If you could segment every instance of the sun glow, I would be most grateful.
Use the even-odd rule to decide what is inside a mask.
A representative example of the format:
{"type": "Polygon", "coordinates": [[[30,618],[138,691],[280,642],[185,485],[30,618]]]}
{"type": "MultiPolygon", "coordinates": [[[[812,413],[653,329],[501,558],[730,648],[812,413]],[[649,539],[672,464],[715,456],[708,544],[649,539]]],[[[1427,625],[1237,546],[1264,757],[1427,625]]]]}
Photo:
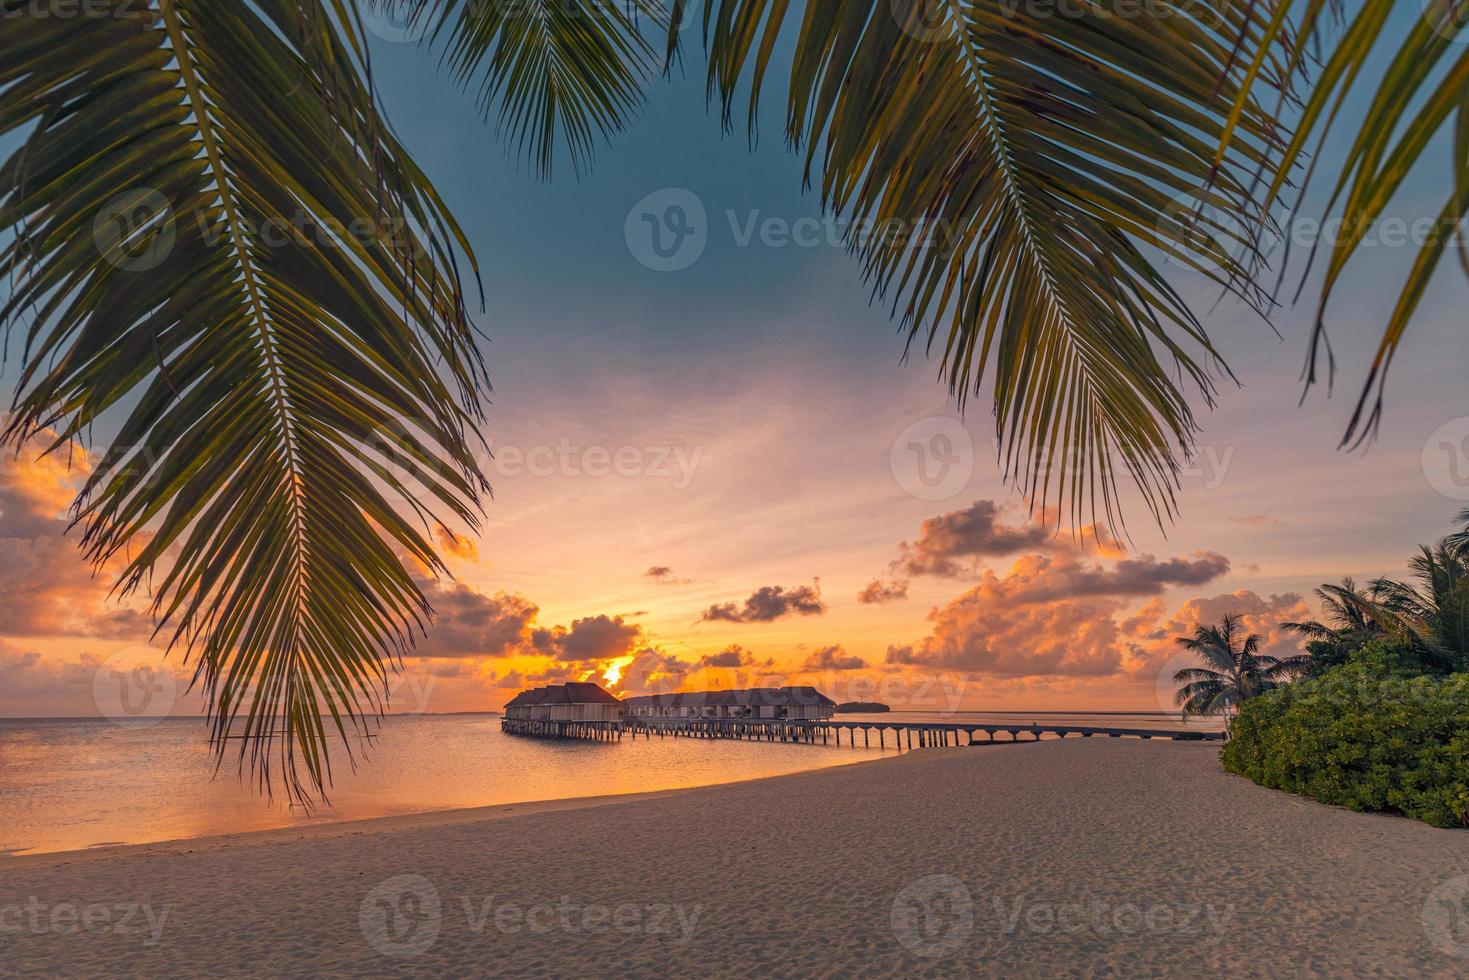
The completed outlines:
{"type": "Polygon", "coordinates": [[[602,676],[608,687],[617,687],[621,682],[624,669],[634,661],[635,657],[630,654],[610,661],[604,670],[602,676]]]}

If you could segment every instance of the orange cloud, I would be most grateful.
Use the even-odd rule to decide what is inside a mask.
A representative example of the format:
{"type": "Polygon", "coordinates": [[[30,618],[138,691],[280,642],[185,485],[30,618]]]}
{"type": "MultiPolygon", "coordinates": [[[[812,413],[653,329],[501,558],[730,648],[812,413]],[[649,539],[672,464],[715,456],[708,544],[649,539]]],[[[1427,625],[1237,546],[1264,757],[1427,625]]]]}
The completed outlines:
{"type": "Polygon", "coordinates": [[[469,561],[479,561],[478,543],[473,539],[456,533],[440,525],[436,530],[436,537],[441,548],[446,552],[459,558],[469,561]]]}
{"type": "Polygon", "coordinates": [[[1102,676],[1120,672],[1138,634],[1161,617],[1162,601],[1154,600],[1123,624],[1116,618],[1134,598],[1158,594],[1171,586],[1205,584],[1229,571],[1228,559],[1210,552],[1161,561],[1151,556],[1120,560],[1109,567],[1083,559],[1073,551],[1052,555],[1029,555],[1018,559],[1004,578],[987,570],[979,583],[930,614],[931,633],[917,644],[889,647],[887,663],[942,668],[1003,677],[1060,676],[1102,676]]]}
{"type": "Polygon", "coordinates": [[[91,464],[82,448],[41,456],[49,433],[43,433],[0,462],[0,597],[0,634],[16,636],[84,636],[146,640],[152,632],[151,618],[133,603],[119,603],[110,596],[111,581],[107,569],[94,572],[68,538],[66,514],[91,464]]]}

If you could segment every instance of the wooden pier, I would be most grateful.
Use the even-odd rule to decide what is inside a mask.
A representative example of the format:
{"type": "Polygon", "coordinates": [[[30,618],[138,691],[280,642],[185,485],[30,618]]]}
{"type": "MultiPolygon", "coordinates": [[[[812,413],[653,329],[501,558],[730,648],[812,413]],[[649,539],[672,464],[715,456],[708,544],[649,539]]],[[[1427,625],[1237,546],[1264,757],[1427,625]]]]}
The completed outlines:
{"type": "Polygon", "coordinates": [[[1041,740],[1043,736],[1064,738],[1072,736],[1207,741],[1224,740],[1223,732],[1191,730],[1141,729],[1044,724],[922,723],[898,721],[846,721],[812,720],[788,721],[756,719],[671,719],[629,718],[622,722],[623,730],[635,737],[721,738],[842,745],[844,732],[847,743],[854,748],[859,730],[866,748],[876,741],[879,748],[910,748],[997,744],[1041,740]]]}
{"type": "Polygon", "coordinates": [[[623,723],[616,721],[564,721],[517,718],[502,718],[501,725],[502,731],[510,734],[542,738],[565,739],[580,739],[600,741],[620,741],[624,731],[623,723]]]}

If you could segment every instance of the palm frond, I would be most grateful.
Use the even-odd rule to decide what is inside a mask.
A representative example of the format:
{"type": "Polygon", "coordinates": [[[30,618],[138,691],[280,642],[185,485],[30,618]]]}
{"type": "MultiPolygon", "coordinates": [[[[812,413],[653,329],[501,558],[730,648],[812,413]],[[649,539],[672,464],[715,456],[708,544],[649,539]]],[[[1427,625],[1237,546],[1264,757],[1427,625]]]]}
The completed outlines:
{"type": "Polygon", "coordinates": [[[456,81],[465,88],[476,88],[482,112],[498,117],[500,130],[544,177],[551,174],[558,146],[564,146],[576,171],[586,168],[599,144],[624,128],[641,109],[648,84],[658,74],[659,60],[650,38],[668,30],[668,9],[654,0],[507,0],[501,3],[478,0],[376,0],[379,6],[391,8],[427,43],[443,52],[444,61],[456,81]]]}
{"type": "MultiPolygon", "coordinates": [[[[910,344],[941,355],[941,374],[960,402],[991,387],[1006,473],[1036,504],[1065,500],[1078,522],[1084,510],[1117,522],[1119,479],[1135,485],[1158,520],[1172,516],[1178,469],[1191,452],[1196,425],[1189,398],[1211,402],[1221,363],[1199,321],[1144,249],[1162,249],[1252,301],[1258,237],[1232,229],[1233,216],[1261,213],[1250,178],[1284,142],[1270,113],[1239,88],[1247,75],[1236,51],[1255,47],[1267,31],[1267,11],[1251,0],[1134,5],[1137,16],[1115,16],[1106,3],[1084,3],[1062,17],[1045,5],[962,2],[895,4],[882,0],[813,0],[802,7],[772,0],[712,0],[702,9],[710,93],[721,100],[727,122],[743,84],[748,83],[751,122],[780,37],[795,32],[786,136],[805,151],[808,179],[819,184],[823,206],[848,223],[848,238],[878,296],[888,296],[910,344]],[[1238,135],[1217,160],[1214,148],[1227,128],[1238,135]]],[[[1285,68],[1283,60],[1270,57],[1262,74],[1285,68]]],[[[675,27],[688,12],[675,6],[675,27]]]]}
{"type": "Polygon", "coordinates": [[[122,593],[148,585],[155,617],[208,693],[217,750],[233,748],[267,791],[278,784],[301,801],[319,797],[330,782],[329,733],[346,741],[383,707],[387,672],[427,622],[431,611],[405,562],[441,571],[428,531],[439,515],[474,525],[484,484],[471,443],[487,383],[453,262],[466,243],[429,182],[390,133],[364,80],[363,47],[351,9],[331,0],[162,0],[110,3],[112,16],[65,18],[10,16],[21,0],[4,0],[5,57],[0,62],[0,133],[19,135],[22,144],[0,167],[0,271],[13,285],[0,317],[23,333],[24,356],[7,445],[53,427],[57,449],[100,425],[116,431],[76,502],[84,552],[96,563],[123,560],[122,593]]]}
{"type": "MultiPolygon", "coordinates": [[[[1463,95],[1469,83],[1469,46],[1463,43],[1469,23],[1469,0],[1427,0],[1410,4],[1394,0],[1362,0],[1345,19],[1341,4],[1324,0],[1271,0],[1280,16],[1261,40],[1269,45],[1291,30],[1326,50],[1313,87],[1300,106],[1300,121],[1265,194],[1268,204],[1280,199],[1296,166],[1314,154],[1317,158],[1296,190],[1303,197],[1318,169],[1331,186],[1326,210],[1340,219],[1341,235],[1325,245],[1323,282],[1305,372],[1306,386],[1316,383],[1323,357],[1330,378],[1336,370],[1325,323],[1329,304],[1350,263],[1398,191],[1417,183],[1425,153],[1444,136],[1451,145],[1451,178],[1442,189],[1435,227],[1423,242],[1383,332],[1341,443],[1355,446],[1375,434],[1383,410],[1386,376],[1411,320],[1431,280],[1456,243],[1461,264],[1469,272],[1469,252],[1457,231],[1469,210],[1469,102],[1463,95]],[[1319,148],[1337,127],[1356,133],[1344,158],[1323,165],[1319,148]],[[1353,113],[1349,93],[1365,93],[1365,110],[1353,113]],[[1384,56],[1390,61],[1383,71],[1375,63],[1384,56]]],[[[1303,288],[1320,244],[1311,250],[1300,279],[1303,288]]],[[[1220,152],[1237,136],[1232,127],[1225,130],[1220,152]]],[[[1298,47],[1297,62],[1307,58],[1307,44],[1298,47]]]]}

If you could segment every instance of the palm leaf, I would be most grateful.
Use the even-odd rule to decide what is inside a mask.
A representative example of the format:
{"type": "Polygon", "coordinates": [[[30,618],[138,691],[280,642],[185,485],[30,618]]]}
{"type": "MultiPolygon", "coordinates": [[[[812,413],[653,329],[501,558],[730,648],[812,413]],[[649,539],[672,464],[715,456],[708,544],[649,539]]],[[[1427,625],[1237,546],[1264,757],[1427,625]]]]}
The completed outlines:
{"type": "MultiPolygon", "coordinates": [[[[1288,175],[1340,126],[1356,134],[1344,158],[1321,168],[1321,153],[1297,189],[1303,197],[1319,168],[1331,183],[1326,210],[1339,217],[1343,233],[1325,246],[1323,280],[1305,372],[1306,385],[1315,384],[1324,357],[1329,379],[1336,371],[1325,322],[1331,298],[1364,241],[1397,193],[1421,180],[1417,168],[1438,136],[1447,136],[1452,147],[1450,185],[1444,189],[1435,228],[1421,246],[1381,337],[1341,443],[1354,446],[1374,435],[1382,414],[1386,376],[1412,317],[1453,242],[1462,241],[1457,231],[1469,210],[1469,47],[1462,42],[1469,22],[1469,0],[1424,0],[1410,4],[1392,0],[1362,0],[1343,24],[1341,4],[1324,0],[1270,0],[1280,15],[1262,40],[1268,44],[1287,31],[1296,31],[1328,49],[1316,74],[1318,80],[1300,107],[1300,123],[1265,191],[1267,203],[1277,202],[1288,188],[1288,175]],[[1366,92],[1366,108],[1359,115],[1344,111],[1352,92],[1366,92]],[[1385,72],[1375,66],[1385,54],[1390,60],[1385,72]],[[1292,24],[1283,15],[1288,10],[1297,16],[1292,24]]],[[[1232,128],[1225,129],[1220,152],[1237,136],[1232,128]]],[[[1469,254],[1460,243],[1459,260],[1469,272],[1469,254]]],[[[1302,288],[1311,266],[1308,262],[1301,276],[1302,288]]],[[[1296,60],[1307,57],[1303,45],[1296,60]]]]}
{"type": "Polygon", "coordinates": [[[4,0],[6,57],[0,63],[0,131],[24,139],[0,170],[0,227],[8,232],[0,269],[13,285],[0,316],[24,333],[24,362],[5,442],[13,445],[50,427],[58,449],[100,424],[116,432],[76,503],[84,551],[96,564],[124,560],[120,592],[150,585],[152,611],[207,692],[220,759],[232,740],[262,786],[308,801],[324,792],[330,780],[329,731],[346,740],[384,705],[387,675],[431,613],[408,565],[442,570],[427,533],[438,514],[474,524],[484,484],[470,442],[487,382],[452,261],[465,242],[428,181],[389,132],[370,95],[354,8],[329,0],[162,0],[112,3],[114,16],[64,19],[12,16],[20,0],[4,0]]]}
{"type": "MultiPolygon", "coordinates": [[[[729,119],[742,84],[748,82],[751,120],[781,34],[795,32],[786,136],[805,150],[808,177],[819,184],[823,206],[849,222],[848,238],[877,294],[888,296],[910,342],[941,356],[941,373],[960,402],[991,387],[1007,474],[1037,503],[1067,500],[1078,523],[1085,508],[1116,520],[1119,477],[1135,483],[1156,518],[1172,516],[1178,470],[1191,453],[1196,426],[1190,396],[1211,402],[1220,361],[1199,321],[1145,250],[1164,249],[1252,301],[1257,238],[1236,232],[1220,216],[1261,213],[1249,177],[1270,162],[1282,140],[1269,113],[1239,88],[1247,75],[1237,51],[1262,49],[1269,11],[1250,0],[1217,0],[1201,18],[1196,3],[1130,5],[1136,16],[1117,16],[1106,3],[1084,4],[1078,16],[1053,16],[1047,5],[944,1],[937,22],[904,17],[924,4],[812,0],[801,9],[778,0],[719,0],[705,4],[702,23],[709,54],[708,84],[729,119]],[[1216,160],[1215,150],[1225,129],[1238,135],[1216,160]]],[[[1273,78],[1286,64],[1272,55],[1259,72],[1273,78]]],[[[674,26],[687,14],[677,5],[674,26]]]]}
{"type": "Polygon", "coordinates": [[[531,161],[542,176],[550,176],[558,145],[564,145],[577,171],[587,166],[597,145],[625,127],[641,108],[647,86],[659,65],[648,35],[667,29],[667,9],[653,0],[515,0],[511,2],[482,2],[478,0],[377,0],[377,6],[391,8],[424,41],[441,50],[450,73],[463,87],[477,86],[482,111],[498,114],[501,132],[531,161]]]}

